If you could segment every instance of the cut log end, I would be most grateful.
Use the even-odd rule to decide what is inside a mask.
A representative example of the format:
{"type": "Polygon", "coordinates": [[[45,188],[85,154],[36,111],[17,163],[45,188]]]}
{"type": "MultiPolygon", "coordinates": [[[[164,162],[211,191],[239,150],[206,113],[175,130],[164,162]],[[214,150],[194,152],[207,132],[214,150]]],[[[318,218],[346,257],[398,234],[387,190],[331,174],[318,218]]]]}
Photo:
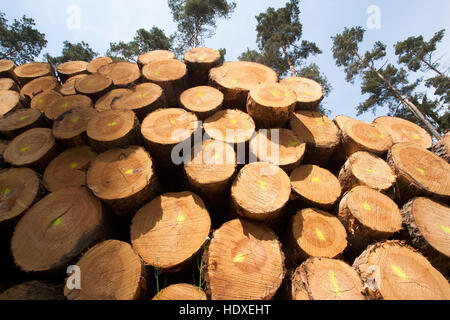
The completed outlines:
{"type": "Polygon", "coordinates": [[[130,233],[132,245],[146,263],[163,271],[176,271],[189,261],[195,254],[201,250],[210,232],[211,224],[210,216],[203,203],[200,197],[190,192],[183,192],[179,193],[170,193],[164,194],[154,199],[139,210],[133,219],[130,233]],[[152,244],[158,243],[157,247],[152,244]]]}
{"type": "Polygon", "coordinates": [[[291,173],[290,178],[292,187],[292,191],[295,197],[299,198],[304,204],[326,209],[331,207],[337,200],[340,196],[342,191],[339,181],[331,172],[315,165],[302,165],[298,167],[291,173]]]}
{"type": "Polygon", "coordinates": [[[105,75],[110,77],[113,81],[114,86],[121,87],[127,87],[135,83],[140,77],[141,73],[137,65],[134,63],[122,61],[123,62],[113,62],[109,64],[103,66],[98,69],[98,73],[105,75]]]}
{"type": "Polygon", "coordinates": [[[252,117],[259,128],[263,128],[282,127],[289,120],[290,114],[294,111],[296,102],[296,95],[294,91],[278,83],[263,83],[253,87],[249,93],[246,106],[248,114],[252,117]]]}
{"type": "Polygon", "coordinates": [[[70,61],[58,65],[56,69],[59,77],[64,82],[69,78],[76,75],[80,74],[84,74],[88,72],[87,71],[88,62],[82,61],[70,61]]]}
{"type": "Polygon", "coordinates": [[[132,90],[124,88],[120,88],[118,89],[114,89],[108,92],[98,99],[95,104],[95,109],[100,112],[110,110],[112,110],[112,105],[116,100],[125,95],[133,93],[132,92],[132,90]]]}
{"type": "Polygon", "coordinates": [[[88,107],[77,107],[67,111],[57,118],[53,123],[52,132],[57,141],[61,142],[65,146],[73,147],[87,144],[87,139],[86,132],[89,120],[97,113],[94,108],[88,107]]]}
{"type": "Polygon", "coordinates": [[[93,60],[87,65],[86,69],[88,73],[92,74],[97,72],[99,68],[105,65],[112,63],[114,61],[109,57],[100,57],[93,60]]]}
{"type": "Polygon", "coordinates": [[[45,110],[45,116],[48,122],[51,123],[60,116],[67,111],[77,107],[88,107],[92,108],[93,104],[92,99],[87,96],[76,94],[78,95],[63,96],[59,98],[52,100],[45,110]]]}
{"type": "Polygon", "coordinates": [[[88,75],[86,74],[82,74],[78,75],[71,77],[64,82],[59,91],[61,94],[66,96],[69,95],[74,95],[77,93],[75,89],[75,85],[76,81],[82,79],[88,75]]]}
{"type": "Polygon", "coordinates": [[[218,90],[212,87],[206,86],[198,86],[189,89],[183,92],[180,97],[180,102],[182,107],[189,111],[194,113],[199,119],[203,120],[211,116],[217,112],[221,110],[223,101],[223,94],[218,90]]]}
{"type": "Polygon", "coordinates": [[[189,78],[193,86],[206,85],[208,82],[209,71],[214,67],[218,66],[221,61],[221,55],[219,51],[215,49],[208,48],[202,47],[196,47],[198,48],[193,48],[186,52],[184,56],[184,61],[187,65],[189,78]]]}
{"type": "Polygon", "coordinates": [[[267,163],[256,162],[244,166],[238,174],[231,188],[231,196],[233,208],[238,215],[244,218],[271,223],[279,217],[288,201],[290,196],[291,190],[290,181],[288,175],[277,166],[267,163]]]}
{"type": "Polygon", "coordinates": [[[75,89],[78,94],[86,95],[92,98],[92,99],[96,99],[100,97],[110,90],[113,85],[112,79],[106,75],[97,73],[95,74],[91,74],[81,78],[75,80],[75,89]]]}
{"type": "Polygon", "coordinates": [[[85,253],[76,265],[80,268],[81,275],[81,289],[77,289],[69,290],[66,285],[63,292],[67,299],[72,300],[129,300],[138,299],[142,297],[146,290],[145,281],[145,274],[143,266],[139,257],[128,243],[116,240],[108,240],[94,246],[85,253]]]}
{"type": "Polygon", "coordinates": [[[8,113],[7,115],[0,119],[0,134],[10,139],[14,138],[18,135],[28,130],[39,126],[43,126],[45,123],[42,112],[35,109],[25,108],[27,109],[19,109],[13,112],[8,113]]]}
{"type": "Polygon", "coordinates": [[[207,294],[214,300],[267,300],[273,298],[276,292],[280,286],[285,275],[284,258],[280,243],[272,230],[264,225],[256,224],[236,219],[227,222],[214,232],[205,260],[206,262],[205,277],[207,284],[207,294]]]}
{"type": "Polygon", "coordinates": [[[362,281],[357,271],[343,261],[326,258],[318,258],[314,257],[307,260],[300,266],[296,269],[291,281],[291,292],[293,300],[365,300],[363,285],[362,281]]]}
{"type": "Polygon", "coordinates": [[[46,196],[29,209],[16,226],[11,242],[11,250],[16,264],[25,272],[59,271],[82,252],[104,236],[104,215],[101,202],[96,198],[85,188],[64,188],[46,196]]]}
{"type": "Polygon", "coordinates": [[[34,96],[30,104],[30,108],[40,110],[38,111],[44,112],[48,105],[49,105],[56,99],[62,97],[62,96],[59,92],[52,90],[47,90],[49,91],[42,92],[34,96]]]}
{"type": "Polygon", "coordinates": [[[172,52],[165,50],[153,50],[138,56],[138,64],[141,68],[146,65],[154,61],[159,60],[175,59],[175,54],[172,52]]]}
{"type": "Polygon", "coordinates": [[[10,112],[18,109],[25,108],[25,106],[24,102],[20,96],[18,92],[10,90],[0,90],[0,118],[10,112]]]}
{"type": "Polygon", "coordinates": [[[53,192],[66,187],[80,187],[86,185],[86,173],[92,161],[96,158],[96,154],[87,146],[78,147],[69,149],[62,153],[51,161],[44,172],[43,179],[43,183],[47,190],[53,192]]]}
{"type": "Polygon", "coordinates": [[[317,111],[320,103],[324,97],[324,93],[323,89],[320,84],[315,81],[314,80],[302,77],[289,77],[284,79],[280,80],[280,84],[284,85],[292,90],[296,93],[296,110],[306,110],[317,111]]]}
{"type": "Polygon", "coordinates": [[[15,76],[20,82],[23,86],[24,85],[32,80],[37,78],[51,75],[54,76],[54,71],[50,64],[41,62],[33,62],[29,63],[26,63],[20,66],[15,68],[13,72],[15,76]]]}
{"type": "Polygon", "coordinates": [[[183,300],[206,300],[207,298],[205,293],[200,287],[189,284],[183,283],[171,285],[163,289],[158,293],[154,296],[152,300],[176,300],[174,301],[183,300]]]}
{"type": "Polygon", "coordinates": [[[355,261],[353,266],[359,272],[365,286],[366,291],[372,298],[390,300],[446,300],[450,299],[450,287],[447,280],[419,253],[400,241],[387,241],[370,245],[355,261]]]}

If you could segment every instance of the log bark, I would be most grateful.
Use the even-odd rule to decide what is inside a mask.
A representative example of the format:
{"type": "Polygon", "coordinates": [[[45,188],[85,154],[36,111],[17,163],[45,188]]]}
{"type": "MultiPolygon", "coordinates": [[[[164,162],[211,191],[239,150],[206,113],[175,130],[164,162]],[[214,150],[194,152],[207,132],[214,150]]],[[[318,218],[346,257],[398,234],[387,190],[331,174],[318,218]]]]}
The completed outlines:
{"type": "Polygon", "coordinates": [[[52,133],[56,140],[63,145],[67,147],[73,147],[87,145],[89,141],[86,132],[90,119],[97,114],[96,110],[90,107],[77,107],[67,111],[61,115],[53,122],[52,133]]]}
{"type": "Polygon", "coordinates": [[[364,288],[371,299],[398,300],[446,300],[450,299],[450,288],[446,279],[419,253],[407,245],[403,242],[394,240],[390,241],[381,242],[371,245],[354,261],[353,266],[359,272],[364,284],[364,288]]]}
{"type": "Polygon", "coordinates": [[[277,166],[267,163],[256,162],[244,166],[239,172],[231,187],[231,205],[235,213],[242,218],[248,219],[269,224],[275,223],[282,213],[289,199],[291,192],[290,180],[287,174],[277,166]]]}
{"type": "Polygon", "coordinates": [[[320,208],[325,210],[331,208],[341,195],[342,191],[339,181],[332,173],[325,169],[314,165],[301,165],[294,170],[291,174],[290,177],[292,189],[292,199],[304,207],[308,207],[308,206],[320,208]]]}
{"type": "Polygon", "coordinates": [[[161,188],[159,180],[154,171],[153,162],[150,156],[142,147],[134,146],[130,147],[110,150],[98,155],[89,168],[87,174],[87,184],[96,197],[102,200],[111,207],[116,214],[125,218],[131,218],[136,210],[159,194],[161,188]]]}
{"type": "Polygon", "coordinates": [[[65,271],[65,268],[85,250],[95,244],[105,236],[105,225],[106,217],[101,202],[96,198],[85,188],[65,188],[49,194],[30,208],[16,226],[11,242],[11,250],[16,264],[25,272],[55,273],[65,271]]]}
{"type": "Polygon", "coordinates": [[[362,280],[357,272],[353,268],[342,261],[328,258],[318,258],[314,257],[307,260],[300,265],[295,271],[291,279],[291,295],[293,300],[366,300],[364,293],[362,280]]]}
{"type": "Polygon", "coordinates": [[[24,300],[28,301],[33,300],[63,300],[64,298],[57,286],[40,281],[33,280],[27,282],[21,283],[12,287],[0,294],[0,300],[24,300]]]}
{"type": "Polygon", "coordinates": [[[246,106],[247,113],[254,119],[255,123],[258,128],[279,128],[284,126],[288,121],[292,112],[294,111],[296,102],[296,95],[294,91],[278,83],[263,83],[253,87],[250,91],[248,95],[246,106]]]}
{"type": "Polygon", "coordinates": [[[156,60],[146,65],[142,69],[142,78],[143,82],[151,82],[160,86],[164,90],[167,106],[174,108],[179,107],[179,100],[181,93],[187,89],[187,68],[185,64],[178,60],[174,59],[168,59],[166,60],[156,60]]]}
{"type": "Polygon", "coordinates": [[[278,75],[271,69],[261,64],[252,62],[237,61],[235,62],[227,62],[220,66],[210,70],[209,79],[209,85],[219,89],[224,95],[224,108],[227,108],[245,110],[248,93],[255,85],[266,82],[278,82],[278,75]]]}
{"type": "Polygon", "coordinates": [[[79,187],[86,186],[86,172],[97,155],[87,146],[76,147],[68,149],[52,160],[46,168],[43,175],[43,184],[48,191],[53,192],[68,187],[79,187]]]}
{"type": "Polygon", "coordinates": [[[318,111],[320,103],[324,99],[324,94],[323,89],[320,84],[313,80],[307,78],[301,77],[297,77],[293,76],[280,80],[280,84],[281,84],[289,88],[295,92],[297,100],[295,110],[301,110],[318,111]]]}
{"type": "Polygon", "coordinates": [[[312,111],[296,111],[291,116],[290,123],[290,127],[298,138],[301,141],[306,143],[306,151],[303,163],[315,164],[321,166],[325,165],[338,147],[340,143],[340,135],[339,130],[335,124],[327,117],[320,113],[312,111]]]}
{"type": "Polygon", "coordinates": [[[139,254],[146,264],[158,269],[163,273],[178,271],[191,260],[201,251],[211,230],[211,222],[209,214],[205,207],[203,202],[199,196],[190,192],[182,192],[180,193],[167,193],[157,197],[137,211],[130,228],[130,233],[132,246],[139,254]],[[156,240],[160,245],[154,246],[156,240]]]}
{"type": "Polygon", "coordinates": [[[145,267],[138,255],[128,243],[116,240],[108,240],[98,244],[87,251],[76,264],[80,269],[82,275],[81,280],[81,289],[77,289],[69,290],[66,285],[63,292],[67,299],[72,300],[136,300],[142,298],[146,292],[146,272],[145,267]]]}
{"type": "Polygon", "coordinates": [[[193,112],[200,120],[204,120],[222,109],[223,100],[224,98],[222,93],[218,90],[212,87],[206,86],[198,86],[186,90],[181,94],[180,99],[180,103],[183,108],[190,112],[193,112]]]}
{"type": "Polygon", "coordinates": [[[284,255],[279,241],[275,233],[269,228],[261,224],[253,223],[243,220],[236,219],[227,222],[214,232],[209,248],[204,258],[205,263],[204,276],[206,283],[206,295],[213,300],[268,300],[273,298],[280,287],[285,276],[284,255]]]}
{"type": "Polygon", "coordinates": [[[408,233],[410,242],[414,248],[418,250],[430,261],[432,265],[444,274],[448,274],[450,270],[450,213],[450,207],[442,203],[434,201],[430,199],[422,197],[418,197],[411,200],[403,206],[401,211],[405,228],[408,233]]]}
{"type": "Polygon", "coordinates": [[[9,144],[4,153],[4,160],[14,166],[25,166],[39,172],[43,172],[48,163],[59,153],[59,148],[55,141],[50,129],[46,128],[33,128],[19,135],[9,144]]]}
{"type": "Polygon", "coordinates": [[[184,61],[187,66],[189,82],[191,87],[206,85],[208,84],[209,72],[212,68],[216,67],[220,64],[221,56],[219,51],[215,49],[200,47],[196,48],[194,47],[185,53],[184,57],[184,61]]]}
{"type": "Polygon", "coordinates": [[[134,112],[127,110],[111,110],[98,113],[92,116],[88,123],[86,131],[90,145],[95,152],[100,153],[109,150],[132,145],[140,145],[141,143],[139,121],[134,112]]]}
{"type": "Polygon", "coordinates": [[[445,136],[434,145],[433,144],[432,150],[434,153],[443,159],[450,163],[450,134],[446,134],[445,136]]]}

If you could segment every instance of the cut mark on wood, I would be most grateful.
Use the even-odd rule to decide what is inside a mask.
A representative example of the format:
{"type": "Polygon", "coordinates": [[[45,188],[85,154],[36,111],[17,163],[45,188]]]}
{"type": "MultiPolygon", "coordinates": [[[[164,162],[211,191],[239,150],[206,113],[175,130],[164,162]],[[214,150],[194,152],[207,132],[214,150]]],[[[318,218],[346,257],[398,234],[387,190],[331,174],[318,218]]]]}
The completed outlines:
{"type": "Polygon", "coordinates": [[[272,90],[271,94],[276,97],[279,96],[279,92],[276,90],[272,90]]]}
{"type": "Polygon", "coordinates": [[[292,95],[288,92],[284,92],[286,93],[284,94],[286,97],[290,97],[292,95]]]}
{"type": "Polygon", "coordinates": [[[305,95],[309,96],[313,95],[309,92],[304,92],[305,95]]]}
{"type": "Polygon", "coordinates": [[[23,147],[19,150],[22,152],[25,152],[29,150],[29,148],[27,147],[23,147]]]}
{"type": "Polygon", "coordinates": [[[446,226],[442,224],[440,224],[440,228],[445,232],[443,233],[450,234],[450,227],[446,226]]]}
{"type": "Polygon", "coordinates": [[[291,141],[289,145],[294,147],[298,145],[298,142],[294,141],[292,143],[291,141]]]}
{"type": "Polygon", "coordinates": [[[200,61],[204,61],[205,58],[202,56],[197,59],[200,61]]]}
{"type": "Polygon", "coordinates": [[[124,174],[129,175],[133,173],[133,169],[129,169],[124,172],[126,173],[124,174]]]}
{"type": "Polygon", "coordinates": [[[399,267],[396,265],[392,265],[391,267],[395,274],[399,277],[404,280],[406,280],[406,275],[404,271],[399,267]]]}
{"type": "Polygon", "coordinates": [[[204,95],[204,93],[200,92],[199,91],[196,95],[198,96],[196,97],[203,97],[204,95]]]}
{"type": "Polygon", "coordinates": [[[79,119],[79,117],[74,117],[76,118],[71,119],[72,124],[73,123],[77,123],[79,119]]]}
{"type": "Polygon", "coordinates": [[[23,116],[19,118],[19,121],[22,121],[26,119],[27,118],[29,117],[27,116],[23,116]]]}
{"type": "Polygon", "coordinates": [[[8,195],[11,191],[11,189],[10,188],[6,188],[3,193],[4,195],[8,195]]]}
{"type": "Polygon", "coordinates": [[[320,178],[318,177],[312,177],[311,181],[314,183],[316,183],[320,182],[320,178]]]}
{"type": "Polygon", "coordinates": [[[171,118],[170,122],[173,126],[176,122],[176,120],[172,120],[171,118]]]}
{"type": "Polygon", "coordinates": [[[376,137],[380,139],[381,139],[385,138],[385,135],[383,134],[375,134],[376,137]]]}
{"type": "Polygon", "coordinates": [[[259,184],[261,189],[263,190],[266,189],[267,184],[263,181],[262,180],[258,180],[258,184],[259,184]]]}
{"type": "Polygon", "coordinates": [[[368,168],[370,169],[366,169],[367,171],[368,172],[374,174],[375,172],[375,170],[368,168]]]}
{"type": "Polygon", "coordinates": [[[137,97],[139,98],[143,98],[148,94],[144,93],[141,93],[143,94],[138,94],[137,97]]]}
{"type": "Polygon", "coordinates": [[[39,99],[38,102],[40,104],[41,104],[45,101],[43,99],[39,99]]]}
{"type": "Polygon", "coordinates": [[[324,126],[325,123],[324,122],[322,119],[317,119],[316,121],[318,126],[324,126]]]}
{"type": "Polygon", "coordinates": [[[230,80],[232,81],[232,83],[236,84],[238,81],[235,79],[230,80]]]}
{"type": "Polygon", "coordinates": [[[339,297],[341,296],[341,292],[339,287],[337,283],[337,278],[336,280],[335,274],[333,270],[330,270],[328,274],[329,274],[330,282],[331,282],[336,295],[339,297]]]}
{"type": "Polygon", "coordinates": [[[53,225],[57,226],[62,222],[62,218],[60,217],[56,218],[53,222],[53,225]]]}
{"type": "Polygon", "coordinates": [[[71,164],[71,168],[74,169],[78,166],[77,162],[72,162],[71,164]]]}
{"type": "Polygon", "coordinates": [[[60,106],[63,108],[66,108],[70,105],[67,103],[68,102],[64,103],[60,106]]]}
{"type": "Polygon", "coordinates": [[[177,220],[176,218],[177,223],[182,223],[186,220],[186,216],[181,213],[179,215],[178,213],[177,220]]]}
{"type": "Polygon", "coordinates": [[[159,71],[155,71],[154,74],[155,76],[159,76],[160,72],[159,71]]]}
{"type": "Polygon", "coordinates": [[[421,168],[416,168],[416,169],[421,175],[425,175],[425,171],[421,168]]]}
{"type": "Polygon", "coordinates": [[[366,211],[371,211],[371,206],[366,202],[364,202],[363,207],[366,211]]]}
{"type": "Polygon", "coordinates": [[[418,134],[414,134],[413,137],[414,140],[420,140],[420,136],[418,134]]]}
{"type": "Polygon", "coordinates": [[[320,241],[322,241],[322,242],[326,240],[326,239],[322,232],[319,228],[315,228],[315,230],[316,234],[320,241]]]}
{"type": "Polygon", "coordinates": [[[117,122],[114,121],[107,124],[108,127],[112,127],[117,125],[117,122]]]}
{"type": "Polygon", "coordinates": [[[237,120],[236,119],[232,119],[231,122],[232,124],[236,124],[237,122],[237,120]]]}

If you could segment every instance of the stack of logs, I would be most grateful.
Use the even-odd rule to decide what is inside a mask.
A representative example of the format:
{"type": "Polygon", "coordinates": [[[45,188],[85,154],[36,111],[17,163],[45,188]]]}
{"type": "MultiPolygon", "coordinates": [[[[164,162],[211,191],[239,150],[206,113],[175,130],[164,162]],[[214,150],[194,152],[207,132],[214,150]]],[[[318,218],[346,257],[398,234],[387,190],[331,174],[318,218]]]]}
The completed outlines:
{"type": "Polygon", "coordinates": [[[71,60],[54,68],[47,63],[35,62],[17,66],[12,61],[0,60],[0,299],[450,299],[449,273],[450,267],[450,134],[435,143],[424,129],[406,120],[385,116],[368,123],[342,115],[332,120],[318,111],[323,95],[322,87],[315,81],[300,77],[279,79],[273,70],[261,64],[248,62],[223,62],[217,49],[195,48],[187,52],[181,62],[172,52],[157,50],[140,55],[138,64],[101,57],[89,62],[71,60]],[[75,285],[78,269],[81,290],[75,285]]]}

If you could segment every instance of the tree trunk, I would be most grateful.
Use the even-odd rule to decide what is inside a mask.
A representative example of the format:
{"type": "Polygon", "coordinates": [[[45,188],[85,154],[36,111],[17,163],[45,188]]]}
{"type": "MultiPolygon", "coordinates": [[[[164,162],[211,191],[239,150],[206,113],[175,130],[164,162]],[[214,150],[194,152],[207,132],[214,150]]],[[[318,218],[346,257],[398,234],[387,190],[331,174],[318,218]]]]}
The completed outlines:
{"type": "Polygon", "coordinates": [[[290,72],[291,72],[291,76],[296,77],[297,75],[296,71],[295,70],[294,66],[290,58],[285,45],[283,45],[282,48],[284,54],[287,62],[289,64],[290,72]]]}

